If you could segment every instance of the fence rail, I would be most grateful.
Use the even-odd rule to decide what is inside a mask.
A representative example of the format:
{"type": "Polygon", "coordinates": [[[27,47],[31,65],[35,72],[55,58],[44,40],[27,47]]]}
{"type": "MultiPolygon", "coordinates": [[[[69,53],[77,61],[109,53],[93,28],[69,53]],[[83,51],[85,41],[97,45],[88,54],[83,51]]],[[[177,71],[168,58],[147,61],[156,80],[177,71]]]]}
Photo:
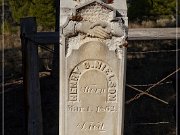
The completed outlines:
{"type": "MultiPolygon", "coordinates": [[[[129,41],[136,40],[157,40],[180,39],[180,32],[179,34],[180,28],[138,28],[136,29],[129,29],[128,39],[129,41]]],[[[35,34],[30,34],[26,35],[26,38],[33,41],[38,44],[58,44],[59,42],[59,32],[38,32],[35,34]]]]}
{"type": "Polygon", "coordinates": [[[131,40],[163,40],[167,39],[165,40],[170,39],[180,39],[180,28],[138,28],[134,29],[129,29],[128,39],[131,40]]]}

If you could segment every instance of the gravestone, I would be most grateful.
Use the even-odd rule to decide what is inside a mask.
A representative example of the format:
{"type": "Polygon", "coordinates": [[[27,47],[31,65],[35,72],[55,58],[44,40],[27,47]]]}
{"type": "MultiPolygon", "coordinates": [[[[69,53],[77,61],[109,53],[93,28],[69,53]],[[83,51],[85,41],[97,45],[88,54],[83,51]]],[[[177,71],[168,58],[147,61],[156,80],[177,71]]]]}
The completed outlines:
{"type": "Polygon", "coordinates": [[[126,0],[114,0],[112,4],[105,1],[91,0],[61,0],[60,7],[60,86],[59,133],[61,135],[123,135],[123,124],[124,100],[125,76],[127,36],[127,17],[126,0]]]}

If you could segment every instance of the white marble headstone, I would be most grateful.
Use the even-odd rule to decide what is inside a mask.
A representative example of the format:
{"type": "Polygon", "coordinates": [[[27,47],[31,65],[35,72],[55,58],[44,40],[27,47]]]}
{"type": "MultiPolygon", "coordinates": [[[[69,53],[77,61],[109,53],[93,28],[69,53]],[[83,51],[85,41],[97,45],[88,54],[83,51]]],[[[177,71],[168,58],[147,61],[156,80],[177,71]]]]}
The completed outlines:
{"type": "Polygon", "coordinates": [[[123,125],[124,121],[123,119],[124,105],[125,71],[127,36],[126,0],[114,0],[114,4],[107,4],[101,1],[95,0],[61,0],[60,23],[61,30],[60,33],[60,96],[59,134],[62,135],[123,135],[123,125]]]}

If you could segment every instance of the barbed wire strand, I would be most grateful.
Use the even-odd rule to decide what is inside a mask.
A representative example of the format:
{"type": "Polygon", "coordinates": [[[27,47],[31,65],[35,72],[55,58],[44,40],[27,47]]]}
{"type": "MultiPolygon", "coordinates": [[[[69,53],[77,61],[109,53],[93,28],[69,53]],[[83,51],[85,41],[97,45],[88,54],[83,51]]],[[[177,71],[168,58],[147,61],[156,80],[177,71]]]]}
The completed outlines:
{"type": "MultiPolygon", "coordinates": [[[[44,57],[38,59],[44,60],[45,58],[45,60],[48,59],[52,59],[52,57],[48,58],[44,57]]],[[[13,61],[14,63],[14,61],[17,62],[22,62],[22,59],[17,59],[13,61]]],[[[2,63],[9,63],[11,61],[5,61],[2,63]]],[[[3,61],[0,62],[1,64],[2,62],[3,61]]]]}
{"type": "MultiPolygon", "coordinates": [[[[34,41],[34,40],[27,37],[23,37],[26,39],[34,43],[36,43],[32,45],[37,45],[44,49],[45,49],[50,52],[53,53],[54,53],[54,50],[46,46],[41,44],[38,42],[34,41]]],[[[51,45],[50,43],[49,45],[51,45]]],[[[54,45],[53,43],[52,45],[54,45]]]]}
{"type": "Polygon", "coordinates": [[[135,125],[153,125],[166,124],[170,124],[170,122],[157,122],[151,123],[153,122],[149,123],[132,123],[135,125]]]}
{"type": "Polygon", "coordinates": [[[176,49],[178,50],[162,50],[152,51],[148,51],[134,52],[126,52],[129,54],[140,54],[153,53],[163,53],[176,52],[180,51],[180,49],[176,49]]]}
{"type": "MultiPolygon", "coordinates": [[[[158,50],[148,51],[134,52],[127,52],[127,53],[131,54],[138,53],[136,54],[141,53],[162,53],[175,52],[180,51],[180,49],[175,49],[177,50],[158,50]]],[[[25,37],[27,39],[39,45],[41,45],[41,44],[29,38],[25,37]]],[[[43,45],[43,47],[44,47],[44,46],[43,45]]]]}
{"type": "MultiPolygon", "coordinates": [[[[12,85],[12,86],[16,85],[20,85],[23,84],[23,78],[19,78],[18,80],[14,80],[13,82],[8,82],[4,83],[5,88],[6,87],[12,85]]],[[[48,72],[40,72],[39,75],[39,77],[41,77],[49,75],[48,72]]],[[[6,89],[5,89],[4,93],[11,92],[9,91],[14,90],[14,88],[8,88],[6,89]]],[[[3,84],[1,83],[0,83],[1,86],[3,84]]],[[[1,90],[0,93],[1,94],[2,94],[1,90]]]]}
{"type": "MultiPolygon", "coordinates": [[[[52,53],[54,53],[54,50],[46,46],[43,46],[43,45],[37,45],[43,49],[52,53]]],[[[150,53],[150,52],[127,52],[131,54],[136,53],[138,54],[138,53],[150,53]]],[[[12,57],[6,57],[6,59],[10,59],[11,58],[12,59],[12,57]]],[[[167,52],[177,51],[176,50],[171,50],[167,52]]],[[[151,53],[156,51],[151,51],[151,53]]],[[[48,59],[48,58],[44,58],[44,59],[48,59]]],[[[13,58],[13,59],[16,59],[16,58],[13,58]]],[[[178,51],[180,50],[179,48],[178,51]]],[[[2,61],[0,63],[2,63],[2,61]]],[[[42,59],[43,59],[43,58],[42,59]]]]}
{"type": "Polygon", "coordinates": [[[153,88],[155,87],[162,82],[176,73],[180,70],[180,68],[179,68],[173,72],[159,81],[155,84],[146,90],[146,92],[148,92],[153,88]]]}
{"type": "MultiPolygon", "coordinates": [[[[134,87],[146,87],[154,85],[155,84],[127,84],[134,87]]],[[[158,85],[171,84],[172,82],[173,81],[169,81],[167,82],[166,82],[158,84],[158,85]]]]}
{"type": "Polygon", "coordinates": [[[141,93],[136,95],[132,98],[130,100],[126,101],[126,104],[128,104],[135,100],[139,99],[141,96],[145,94],[145,92],[149,93],[151,89],[155,87],[162,82],[168,78],[176,73],[180,70],[180,68],[179,68],[173,72],[159,81],[152,86],[147,89],[141,93]]]}
{"type": "MultiPolygon", "coordinates": [[[[143,93],[148,96],[163,103],[166,104],[167,104],[169,103],[155,96],[153,96],[153,95],[143,91],[130,85],[126,84],[126,86],[139,92],[143,93]]],[[[127,102],[126,102],[127,104],[129,103],[127,102]]]]}
{"type": "Polygon", "coordinates": [[[46,46],[40,45],[37,46],[42,47],[40,48],[44,49],[52,53],[54,53],[54,50],[46,46]]]}
{"type": "Polygon", "coordinates": [[[20,89],[9,88],[4,91],[5,92],[0,92],[0,95],[3,93],[5,94],[12,91],[18,90],[20,89]]]}

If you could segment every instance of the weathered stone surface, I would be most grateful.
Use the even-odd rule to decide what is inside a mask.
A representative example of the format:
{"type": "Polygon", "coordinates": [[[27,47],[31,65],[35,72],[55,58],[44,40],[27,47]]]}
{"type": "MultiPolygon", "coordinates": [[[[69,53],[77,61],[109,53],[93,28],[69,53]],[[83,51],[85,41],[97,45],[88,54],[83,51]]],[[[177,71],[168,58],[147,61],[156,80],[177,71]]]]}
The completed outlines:
{"type": "Polygon", "coordinates": [[[60,135],[72,135],[70,134],[79,135],[123,135],[123,122],[124,100],[125,67],[127,38],[127,22],[125,17],[116,15],[117,10],[116,9],[102,2],[94,0],[89,2],[80,3],[77,7],[72,10],[70,9],[61,16],[63,18],[61,23],[60,56],[60,126],[59,131],[60,135]],[[72,12],[72,14],[68,13],[72,12]]]}
{"type": "MultiPolygon", "coordinates": [[[[91,0],[61,0],[61,5],[60,3],[61,9],[64,8],[69,8],[71,9],[75,7],[83,4],[89,2],[93,1],[91,0]]],[[[110,4],[107,4],[113,7],[115,9],[119,11],[117,12],[121,12],[122,15],[127,16],[127,9],[126,0],[112,0],[114,1],[110,4]]],[[[109,1],[107,0],[98,0],[103,2],[109,1]]]]}

